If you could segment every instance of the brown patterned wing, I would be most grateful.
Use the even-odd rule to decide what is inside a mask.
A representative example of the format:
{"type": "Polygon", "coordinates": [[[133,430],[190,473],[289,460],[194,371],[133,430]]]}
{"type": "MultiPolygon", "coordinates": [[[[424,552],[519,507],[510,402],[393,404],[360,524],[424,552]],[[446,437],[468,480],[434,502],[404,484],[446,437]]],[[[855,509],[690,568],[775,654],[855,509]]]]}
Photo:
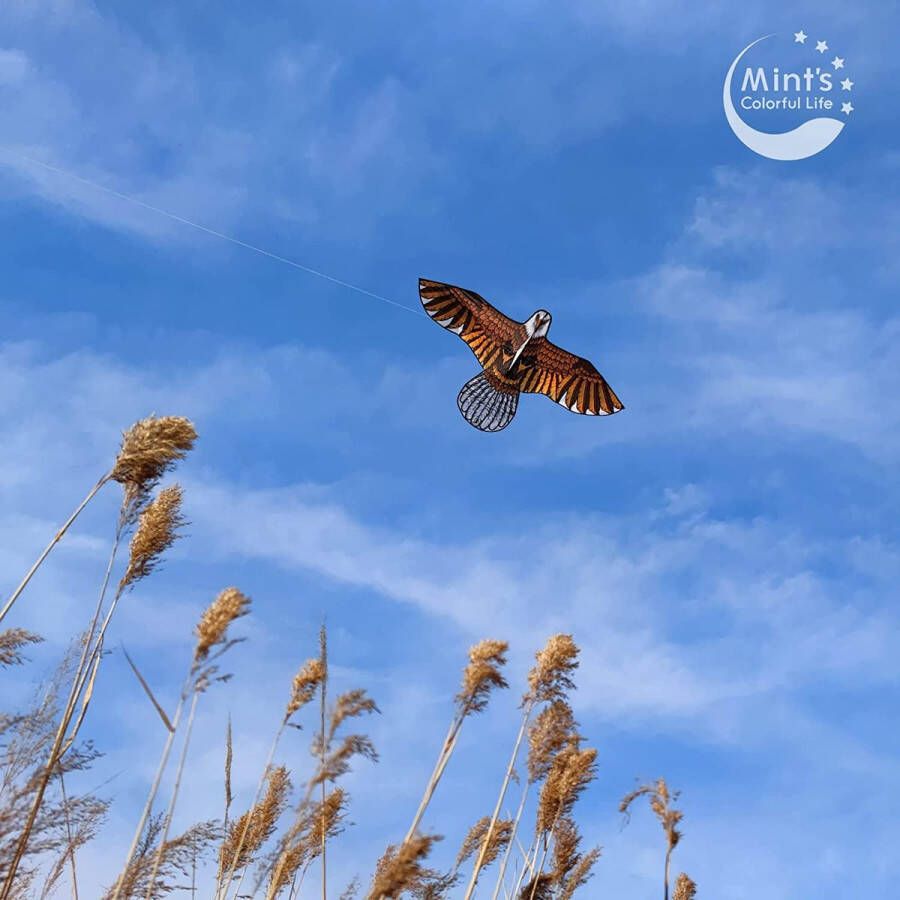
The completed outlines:
{"type": "Polygon", "coordinates": [[[524,325],[507,317],[477,293],[456,286],[419,278],[420,299],[427,314],[441,326],[459,336],[470,348],[482,366],[486,368],[505,355],[510,358],[527,337],[524,325]]]}
{"type": "Polygon", "coordinates": [[[588,415],[607,415],[616,413],[625,407],[596,368],[587,360],[566,351],[544,338],[538,338],[529,344],[522,358],[522,365],[526,370],[520,385],[522,392],[541,393],[573,412],[588,415]]]}

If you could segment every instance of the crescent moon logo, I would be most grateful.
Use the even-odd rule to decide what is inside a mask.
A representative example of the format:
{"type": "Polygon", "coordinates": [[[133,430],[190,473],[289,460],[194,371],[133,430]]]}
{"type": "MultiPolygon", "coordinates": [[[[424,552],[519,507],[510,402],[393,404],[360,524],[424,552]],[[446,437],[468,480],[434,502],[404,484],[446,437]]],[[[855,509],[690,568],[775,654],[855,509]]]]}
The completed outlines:
{"type": "Polygon", "coordinates": [[[741,142],[759,155],[775,160],[790,161],[805,159],[820,152],[830,145],[843,130],[845,122],[829,117],[818,117],[807,121],[789,131],[781,133],[771,133],[757,130],[743,121],[733,103],[731,93],[733,75],[742,58],[755,45],[774,35],[767,35],[756,40],[743,49],[733,61],[726,76],[723,89],[723,102],[726,118],[732,130],[741,142]]]}

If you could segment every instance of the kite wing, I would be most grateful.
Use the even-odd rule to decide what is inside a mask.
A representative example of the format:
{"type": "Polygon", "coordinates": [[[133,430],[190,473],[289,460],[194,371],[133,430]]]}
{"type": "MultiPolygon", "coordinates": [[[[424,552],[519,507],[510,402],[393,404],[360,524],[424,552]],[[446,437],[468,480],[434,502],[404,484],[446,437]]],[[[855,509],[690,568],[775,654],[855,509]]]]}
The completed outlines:
{"type": "Polygon", "coordinates": [[[527,370],[520,385],[520,389],[525,392],[543,394],[575,413],[591,415],[607,415],[616,413],[625,407],[596,368],[587,360],[562,349],[545,338],[538,338],[530,343],[522,358],[522,366],[527,370]]]}
{"type": "Polygon", "coordinates": [[[477,293],[456,286],[419,278],[420,299],[427,314],[441,326],[459,336],[470,348],[482,366],[486,368],[504,354],[511,358],[527,337],[524,325],[507,317],[477,293]]]}

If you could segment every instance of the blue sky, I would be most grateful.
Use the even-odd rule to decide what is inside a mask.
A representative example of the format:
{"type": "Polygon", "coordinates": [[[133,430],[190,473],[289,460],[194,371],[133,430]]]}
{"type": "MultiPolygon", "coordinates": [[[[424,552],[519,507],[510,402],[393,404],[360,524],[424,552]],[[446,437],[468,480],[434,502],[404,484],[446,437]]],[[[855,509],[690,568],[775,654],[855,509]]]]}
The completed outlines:
{"type": "MultiPolygon", "coordinates": [[[[896,884],[900,775],[897,487],[900,318],[895,315],[898,249],[897,13],[881,3],[756,3],[710,9],[679,2],[384,4],[154,4],[13,0],[0,7],[0,230],[0,413],[6,426],[0,473],[0,569],[9,585],[113,456],[121,427],[150,412],[190,415],[202,440],[182,472],[191,535],[124,606],[117,633],[165,696],[175,696],[198,612],[221,587],[235,582],[254,597],[256,612],[230,662],[237,679],[203,706],[183,815],[219,815],[222,734],[229,709],[235,718],[238,788],[250,794],[293,670],[314,651],[317,625],[326,615],[340,684],[368,686],[384,713],[370,724],[383,761],[350,777],[355,826],[335,852],[336,891],[405,831],[441,738],[467,645],[484,636],[510,639],[512,691],[470,728],[425,824],[447,835],[445,857],[469,822],[488,812],[515,729],[515,701],[532,653],[553,630],[572,630],[584,650],[576,712],[600,754],[600,779],[579,808],[587,838],[606,848],[586,896],[650,897],[658,888],[662,836],[644,814],[623,831],[615,805],[637,777],[664,775],[683,792],[686,837],[676,860],[717,900],[882,897],[896,884]],[[471,430],[455,411],[455,392],[477,369],[465,346],[426,320],[212,238],[23,161],[32,156],[414,307],[419,274],[477,289],[519,319],[542,307],[554,312],[553,340],[596,361],[628,408],[608,421],[571,416],[540,397],[524,397],[514,424],[495,437],[471,430]],[[792,165],[760,159],[736,141],[721,112],[721,82],[732,57],[753,38],[799,30],[824,37],[853,64],[857,108],[843,135],[821,155],[792,165]]],[[[117,800],[102,843],[85,854],[84,877],[100,884],[126,843],[157,753],[144,737],[154,717],[117,653],[110,657],[92,730],[107,755],[96,774],[117,800]]],[[[17,620],[49,638],[35,655],[35,677],[85,618],[106,555],[117,497],[109,490],[35,582],[17,620]]],[[[285,760],[302,776],[307,754],[303,734],[286,744],[285,760]]]]}

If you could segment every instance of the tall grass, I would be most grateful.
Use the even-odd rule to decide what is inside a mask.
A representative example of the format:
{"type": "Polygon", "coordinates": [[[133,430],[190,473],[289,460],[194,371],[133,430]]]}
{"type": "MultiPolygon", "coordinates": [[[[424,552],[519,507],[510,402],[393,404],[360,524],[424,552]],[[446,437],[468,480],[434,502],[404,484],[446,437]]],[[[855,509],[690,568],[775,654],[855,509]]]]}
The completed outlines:
{"type": "MultiPolygon", "coordinates": [[[[580,652],[571,634],[553,634],[537,652],[520,703],[521,718],[506,752],[502,779],[489,797],[472,797],[474,823],[460,840],[453,864],[447,871],[428,864],[431,851],[444,836],[421,832],[422,822],[453,759],[464,727],[468,733],[507,685],[507,642],[483,639],[470,648],[446,733],[406,833],[391,840],[361,887],[358,879],[342,890],[329,884],[329,848],[349,826],[350,796],[341,781],[354,765],[378,762],[376,748],[359,724],[379,708],[362,687],[335,694],[330,690],[328,632],[322,626],[316,654],[300,665],[285,693],[284,711],[272,726],[269,749],[248,808],[236,813],[232,789],[233,737],[229,718],[224,745],[222,818],[202,818],[177,835],[172,831],[181,786],[191,767],[191,737],[198,707],[209,689],[222,689],[230,677],[222,668],[230,651],[243,639],[233,633],[252,601],[235,586],[221,590],[199,617],[175,708],[167,711],[134,661],[126,655],[130,668],[161,722],[157,765],[125,856],[110,869],[105,900],[155,900],[186,888],[193,897],[236,898],[363,897],[373,900],[398,897],[569,900],[590,880],[600,855],[599,847],[584,848],[576,817],[583,793],[598,776],[597,751],[586,743],[569,704],[580,652]],[[305,767],[282,749],[284,732],[306,718],[311,734],[309,763],[305,767]],[[161,796],[167,773],[172,786],[161,796]]],[[[0,899],[86,894],[79,886],[78,854],[101,835],[110,802],[96,795],[67,792],[66,775],[89,769],[100,754],[80,737],[107,654],[106,642],[122,599],[150,576],[181,533],[183,493],[176,484],[159,489],[160,479],[193,449],[197,433],[188,419],[150,416],[126,431],[114,463],[54,536],[0,610],[1,621],[26,594],[29,583],[93,497],[110,481],[124,489],[112,532],[109,559],[84,629],[40,694],[20,713],[0,717],[0,899]],[[128,559],[119,563],[120,549],[128,541],[128,559]]],[[[682,813],[663,778],[630,791],[620,806],[626,817],[637,798],[647,797],[665,832],[663,900],[670,900],[670,860],[679,841],[682,813]]],[[[13,626],[0,633],[0,668],[21,667],[38,636],[13,626]]],[[[682,872],[675,881],[671,900],[693,900],[695,883],[682,872]]]]}

